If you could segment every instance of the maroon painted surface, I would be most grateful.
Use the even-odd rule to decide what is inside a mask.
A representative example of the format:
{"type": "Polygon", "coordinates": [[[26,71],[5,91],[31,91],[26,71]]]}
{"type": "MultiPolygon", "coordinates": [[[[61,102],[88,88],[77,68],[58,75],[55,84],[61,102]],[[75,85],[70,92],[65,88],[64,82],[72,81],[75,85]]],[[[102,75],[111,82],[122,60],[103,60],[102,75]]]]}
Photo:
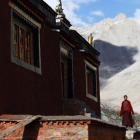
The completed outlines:
{"type": "MultiPolygon", "coordinates": [[[[100,99],[99,82],[99,78],[98,81],[98,94],[97,92],[98,98],[98,102],[95,101],[87,97],[86,96],[86,76],[85,65],[84,58],[85,60],[85,55],[84,53],[80,53],[76,48],[73,52],[73,60],[74,58],[73,64],[73,68],[74,84],[74,98],[78,99],[82,101],[86,102],[87,105],[91,107],[91,109],[95,111],[97,116],[101,117],[100,108],[100,99]]],[[[98,78],[99,76],[99,69],[98,71],[98,78]]]]}
{"type": "MultiPolygon", "coordinates": [[[[60,48],[60,44],[59,35],[55,32],[50,31],[49,27],[43,22],[40,34],[41,50],[41,55],[42,75],[37,74],[31,71],[17,65],[11,62],[11,14],[10,6],[8,4],[9,0],[3,0],[5,1],[0,0],[0,114],[30,114],[34,115],[38,114],[43,115],[62,115],[62,96],[61,75],[60,48]]],[[[92,110],[95,110],[96,115],[100,116],[100,100],[98,103],[86,97],[86,86],[85,71],[84,54],[80,53],[75,47],[73,54],[73,61],[74,91],[74,98],[78,99],[82,101],[86,102],[87,105],[91,106],[92,110]]],[[[98,99],[100,99],[99,94],[98,92],[98,99]]]]}
{"type": "Polygon", "coordinates": [[[60,62],[60,54],[59,37],[57,33],[53,32],[44,24],[42,24],[41,33],[41,59],[42,71],[42,75],[37,74],[31,71],[17,65],[11,62],[11,44],[10,40],[11,26],[11,14],[10,7],[8,4],[8,0],[3,0],[5,1],[0,0],[0,114],[32,114],[53,115],[57,115],[62,114],[62,102],[61,104],[62,97],[61,93],[62,93],[61,89],[60,62]]]}

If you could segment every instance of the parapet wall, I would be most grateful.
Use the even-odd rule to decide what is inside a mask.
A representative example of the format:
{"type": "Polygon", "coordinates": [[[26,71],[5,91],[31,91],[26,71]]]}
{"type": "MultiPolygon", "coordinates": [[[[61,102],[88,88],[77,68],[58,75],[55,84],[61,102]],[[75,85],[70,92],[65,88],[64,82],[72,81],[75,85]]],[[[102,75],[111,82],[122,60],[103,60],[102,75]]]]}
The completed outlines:
{"type": "MultiPolygon", "coordinates": [[[[46,116],[41,119],[33,121],[27,125],[20,128],[15,131],[12,132],[8,135],[2,138],[2,140],[125,140],[125,136],[126,130],[124,127],[122,127],[104,122],[99,119],[94,119],[89,117],[79,116],[46,116]]],[[[5,120],[0,120],[0,137],[3,131],[4,132],[9,129],[13,129],[11,128],[16,126],[19,122],[26,120],[16,120],[18,121],[13,120],[9,120],[3,121],[5,120]]]]}

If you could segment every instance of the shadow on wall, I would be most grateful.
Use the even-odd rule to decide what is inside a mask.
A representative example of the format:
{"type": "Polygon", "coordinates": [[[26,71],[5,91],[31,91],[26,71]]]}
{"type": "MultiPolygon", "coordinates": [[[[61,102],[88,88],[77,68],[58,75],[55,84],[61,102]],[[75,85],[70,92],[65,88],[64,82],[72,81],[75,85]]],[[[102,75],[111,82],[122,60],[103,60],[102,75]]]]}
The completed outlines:
{"type": "Polygon", "coordinates": [[[25,126],[23,134],[22,140],[37,140],[38,138],[39,131],[40,127],[41,127],[40,122],[33,122],[35,123],[31,123],[25,126]]]}
{"type": "Polygon", "coordinates": [[[99,60],[101,61],[100,72],[100,78],[101,88],[105,86],[106,80],[110,78],[116,74],[122,71],[130,66],[135,63],[135,60],[133,58],[138,52],[138,51],[136,47],[124,46],[117,46],[107,42],[100,40],[95,40],[94,44],[94,48],[98,50],[101,54],[100,53],[99,60]]]}

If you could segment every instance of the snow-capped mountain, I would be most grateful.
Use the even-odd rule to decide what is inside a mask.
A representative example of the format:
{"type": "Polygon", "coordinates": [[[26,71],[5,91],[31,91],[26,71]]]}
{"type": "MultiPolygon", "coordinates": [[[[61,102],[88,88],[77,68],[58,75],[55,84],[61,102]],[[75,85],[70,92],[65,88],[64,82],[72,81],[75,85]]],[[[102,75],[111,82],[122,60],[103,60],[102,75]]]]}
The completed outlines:
{"type": "Polygon", "coordinates": [[[100,72],[101,94],[101,99],[108,101],[116,105],[120,106],[124,95],[128,95],[128,98],[132,103],[134,110],[140,113],[140,21],[132,18],[127,18],[125,14],[120,14],[113,19],[108,18],[101,21],[102,22],[96,23],[93,27],[79,28],[75,27],[71,27],[71,29],[77,30],[86,40],[90,33],[93,33],[94,39],[93,47],[97,49],[101,54],[99,58],[102,63],[100,68],[100,72]]]}

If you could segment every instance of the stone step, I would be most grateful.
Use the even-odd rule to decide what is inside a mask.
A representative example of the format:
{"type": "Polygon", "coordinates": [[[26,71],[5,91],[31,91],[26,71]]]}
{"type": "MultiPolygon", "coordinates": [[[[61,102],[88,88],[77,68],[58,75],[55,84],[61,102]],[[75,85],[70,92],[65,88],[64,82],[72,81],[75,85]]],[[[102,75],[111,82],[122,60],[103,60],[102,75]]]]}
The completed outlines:
{"type": "Polygon", "coordinates": [[[84,113],[84,110],[86,110],[85,113],[89,114],[86,116],[96,117],[95,111],[91,110],[91,107],[87,105],[86,104],[85,102],[77,100],[78,99],[70,99],[66,100],[68,99],[63,99],[63,103],[66,105],[65,109],[69,108],[67,109],[70,110],[69,106],[73,107],[70,109],[72,110],[76,109],[75,110],[79,109],[79,111],[80,115],[84,113]]]}
{"type": "Polygon", "coordinates": [[[133,139],[134,137],[135,132],[136,134],[136,129],[132,129],[134,128],[130,129],[132,128],[128,129],[126,132],[126,138],[129,139],[133,139]]]}

